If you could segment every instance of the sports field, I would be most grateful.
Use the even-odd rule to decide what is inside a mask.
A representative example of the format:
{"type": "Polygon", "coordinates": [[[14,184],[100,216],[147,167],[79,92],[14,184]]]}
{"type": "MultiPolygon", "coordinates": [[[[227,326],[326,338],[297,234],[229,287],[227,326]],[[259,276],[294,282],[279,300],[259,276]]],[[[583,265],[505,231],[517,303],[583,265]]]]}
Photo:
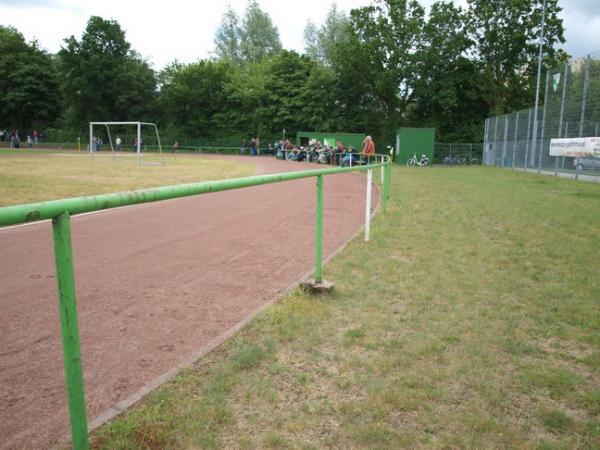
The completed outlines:
{"type": "MultiPolygon", "coordinates": [[[[172,154],[168,153],[164,155],[165,165],[139,165],[133,153],[120,153],[115,160],[109,152],[98,152],[92,161],[87,152],[41,150],[37,151],[0,149],[0,206],[33,202],[78,196],[98,194],[161,186],[255,175],[256,167],[248,162],[205,158],[199,158],[198,155],[172,154]]],[[[157,163],[161,160],[157,154],[143,154],[143,162],[157,163]]]]}
{"type": "Polygon", "coordinates": [[[105,449],[224,448],[360,448],[371,449],[426,448],[542,448],[546,449],[599,448],[600,438],[600,186],[492,168],[435,168],[427,169],[394,168],[388,215],[377,215],[370,244],[355,240],[325,268],[325,277],[337,283],[335,295],[313,299],[296,292],[258,317],[233,339],[145,399],[140,405],[93,433],[93,447],[105,449]]]}

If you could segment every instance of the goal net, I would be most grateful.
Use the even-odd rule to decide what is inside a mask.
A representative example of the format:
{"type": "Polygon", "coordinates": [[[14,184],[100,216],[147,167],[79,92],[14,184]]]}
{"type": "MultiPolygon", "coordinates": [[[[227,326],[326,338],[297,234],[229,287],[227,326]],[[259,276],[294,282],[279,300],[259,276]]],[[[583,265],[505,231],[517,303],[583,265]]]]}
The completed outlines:
{"type": "Polygon", "coordinates": [[[158,128],[155,123],[139,122],[89,122],[89,147],[90,157],[93,158],[95,153],[104,149],[111,149],[113,159],[124,152],[132,152],[135,154],[138,164],[149,165],[163,165],[164,161],[158,128]],[[107,138],[108,148],[105,144],[104,138],[107,138]]]}

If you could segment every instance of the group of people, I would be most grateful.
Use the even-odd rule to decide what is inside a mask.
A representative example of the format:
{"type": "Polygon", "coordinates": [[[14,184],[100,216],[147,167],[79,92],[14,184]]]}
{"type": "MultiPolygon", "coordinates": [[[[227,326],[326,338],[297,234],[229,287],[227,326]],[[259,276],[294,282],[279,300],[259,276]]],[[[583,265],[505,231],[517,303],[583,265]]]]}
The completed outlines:
{"type": "Polygon", "coordinates": [[[298,147],[292,143],[289,139],[275,142],[273,146],[269,145],[269,148],[273,148],[273,152],[278,159],[313,162],[324,164],[330,164],[339,165],[343,167],[360,163],[362,160],[362,155],[375,155],[375,145],[371,136],[367,136],[363,142],[363,147],[359,153],[356,148],[351,145],[346,146],[344,143],[338,140],[334,147],[327,144],[323,145],[319,140],[311,140],[308,147],[298,147]]]}
{"type": "MultiPolygon", "coordinates": [[[[21,139],[19,134],[19,130],[14,129],[10,131],[4,129],[0,129],[0,142],[9,142],[10,148],[20,148],[21,144],[21,139]]],[[[32,147],[34,143],[36,144],[40,142],[41,134],[37,130],[33,130],[31,134],[27,136],[26,140],[28,148],[32,147]]]]}

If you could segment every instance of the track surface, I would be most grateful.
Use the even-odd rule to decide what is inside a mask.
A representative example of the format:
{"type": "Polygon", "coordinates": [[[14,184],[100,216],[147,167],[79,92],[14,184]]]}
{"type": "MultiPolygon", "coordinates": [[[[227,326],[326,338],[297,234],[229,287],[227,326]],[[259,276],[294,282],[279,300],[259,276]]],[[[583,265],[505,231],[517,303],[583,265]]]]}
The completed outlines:
{"type": "MultiPolygon", "coordinates": [[[[133,206],[90,215],[75,216],[72,221],[75,272],[88,417],[94,417],[176,365],[202,346],[206,345],[268,301],[273,299],[314,266],[314,245],[315,178],[133,206]]],[[[69,433],[51,232],[51,224],[44,222],[28,226],[0,230],[0,429],[0,450],[47,448],[69,433]]],[[[324,256],[330,255],[360,229],[364,219],[365,180],[356,174],[325,176],[324,239],[324,256]]],[[[224,158],[256,162],[259,174],[308,169],[315,165],[260,158],[218,156],[224,158]]]]}

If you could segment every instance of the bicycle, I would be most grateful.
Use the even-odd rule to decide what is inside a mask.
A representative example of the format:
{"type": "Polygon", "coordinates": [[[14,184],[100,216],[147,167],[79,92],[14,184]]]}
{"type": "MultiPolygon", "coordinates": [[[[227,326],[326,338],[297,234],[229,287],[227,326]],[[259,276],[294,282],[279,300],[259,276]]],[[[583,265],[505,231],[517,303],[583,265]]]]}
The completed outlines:
{"type": "Polygon", "coordinates": [[[416,153],[413,153],[413,156],[406,162],[407,166],[411,166],[412,167],[416,166],[423,167],[430,165],[431,163],[430,159],[424,154],[422,154],[420,159],[417,159],[416,153]]]}

